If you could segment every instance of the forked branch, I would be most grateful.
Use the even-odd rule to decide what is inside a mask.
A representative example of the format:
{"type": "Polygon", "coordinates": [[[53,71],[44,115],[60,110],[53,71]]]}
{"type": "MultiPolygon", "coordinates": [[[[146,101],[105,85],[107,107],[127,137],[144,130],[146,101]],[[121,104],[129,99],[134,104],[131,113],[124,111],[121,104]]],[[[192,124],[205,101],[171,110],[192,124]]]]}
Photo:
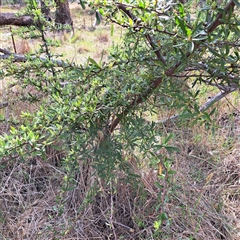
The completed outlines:
{"type": "MultiPolygon", "coordinates": [[[[108,128],[104,131],[106,136],[104,137],[107,137],[107,135],[112,133],[121,120],[123,118],[137,105],[143,102],[143,100],[148,98],[156,88],[160,87],[159,86],[162,82],[162,77],[153,80],[151,84],[146,90],[144,93],[138,95],[127,108],[112,121],[108,128]]],[[[220,24],[224,24],[225,23],[221,21],[222,16],[223,18],[223,13],[219,13],[216,18],[210,25],[207,30],[208,34],[212,33],[220,24]]],[[[211,101],[209,100],[201,109],[201,111],[203,111],[211,104],[215,101],[219,100],[231,92],[224,91],[226,92],[224,92],[220,93],[214,97],[211,101]]],[[[137,24],[137,20],[135,16],[128,10],[126,6],[118,3],[117,7],[124,12],[129,17],[133,20],[135,24],[137,24]]],[[[178,61],[174,66],[167,69],[166,68],[165,75],[169,77],[173,76],[176,70],[182,63],[182,62],[178,61]]],[[[225,9],[225,13],[233,12],[235,4],[233,0],[230,0],[228,4],[226,5],[225,9]]],[[[186,55],[186,59],[189,59],[192,54],[191,52],[187,52],[186,55]]],[[[195,44],[195,50],[199,48],[201,44],[197,43],[199,44],[195,44]]],[[[156,51],[155,51],[154,47],[153,50],[157,56],[161,53],[156,51]]],[[[202,42],[206,41],[207,40],[202,40],[202,42]]],[[[161,57],[159,61],[162,61],[161,57]]],[[[235,91],[236,89],[232,90],[235,91]]]]}

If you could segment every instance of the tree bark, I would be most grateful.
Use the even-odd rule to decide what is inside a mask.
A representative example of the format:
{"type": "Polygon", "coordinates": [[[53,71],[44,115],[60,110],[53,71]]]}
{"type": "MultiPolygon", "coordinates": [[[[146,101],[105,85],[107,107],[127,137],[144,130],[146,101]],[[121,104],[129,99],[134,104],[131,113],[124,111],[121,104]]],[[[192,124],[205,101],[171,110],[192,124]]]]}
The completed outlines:
{"type": "Polygon", "coordinates": [[[34,24],[33,18],[29,16],[20,16],[22,17],[17,16],[13,13],[1,13],[0,11],[0,26],[4,25],[8,25],[25,26],[30,26],[34,24]]]}
{"type": "Polygon", "coordinates": [[[70,25],[73,29],[73,22],[71,16],[70,10],[69,8],[69,4],[68,0],[55,0],[57,8],[56,10],[55,21],[56,24],[70,25]]]}
{"type": "Polygon", "coordinates": [[[41,10],[42,14],[44,15],[46,19],[51,19],[50,16],[50,8],[45,4],[44,0],[40,0],[41,10]]]}

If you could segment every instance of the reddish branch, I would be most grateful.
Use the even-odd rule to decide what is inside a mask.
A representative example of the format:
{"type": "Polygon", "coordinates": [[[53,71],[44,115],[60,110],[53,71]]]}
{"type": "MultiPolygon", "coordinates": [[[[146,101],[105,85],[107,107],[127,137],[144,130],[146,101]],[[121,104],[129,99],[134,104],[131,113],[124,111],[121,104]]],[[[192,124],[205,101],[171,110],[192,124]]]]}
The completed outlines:
{"type": "MultiPolygon", "coordinates": [[[[208,33],[210,33],[214,31],[220,24],[223,24],[222,20],[223,16],[223,12],[220,12],[216,17],[216,19],[209,25],[208,29],[208,33]]],[[[228,15],[226,14],[232,12],[233,12],[235,4],[233,0],[231,0],[231,2],[230,0],[224,9],[224,14],[228,15]]]]}
{"type": "MultiPolygon", "coordinates": [[[[143,102],[143,100],[149,97],[154,90],[158,87],[159,87],[162,82],[162,77],[161,77],[154,80],[153,81],[145,93],[142,94],[137,96],[127,108],[116,118],[115,118],[109,126],[106,132],[107,135],[112,133],[121,120],[123,118],[137,105],[143,102]]],[[[208,34],[212,33],[219,25],[224,23],[221,21],[223,14],[224,13],[219,13],[216,17],[216,18],[209,26],[207,30],[208,34]]],[[[119,10],[123,11],[127,16],[133,20],[133,22],[137,24],[137,18],[128,10],[126,6],[122,4],[118,4],[117,6],[119,10]]],[[[154,44],[153,44],[151,36],[147,33],[146,37],[153,49],[156,55],[161,62],[165,65],[165,63],[161,56],[159,59],[161,55],[160,51],[156,51],[156,49],[154,49],[154,44]]],[[[177,68],[181,65],[181,62],[177,62],[173,67],[166,70],[165,73],[166,76],[172,76],[177,68]]],[[[228,4],[226,5],[225,9],[225,13],[233,12],[233,11],[235,4],[233,0],[230,0],[228,4]]],[[[190,57],[192,53],[188,52],[186,54],[186,59],[190,57]]],[[[195,50],[199,48],[200,44],[195,44],[195,50]]]]}

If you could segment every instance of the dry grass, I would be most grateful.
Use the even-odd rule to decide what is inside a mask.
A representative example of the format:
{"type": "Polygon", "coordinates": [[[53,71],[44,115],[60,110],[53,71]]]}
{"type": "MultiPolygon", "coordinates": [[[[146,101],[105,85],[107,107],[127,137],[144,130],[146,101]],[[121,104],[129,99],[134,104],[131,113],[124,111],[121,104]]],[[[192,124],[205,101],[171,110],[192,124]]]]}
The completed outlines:
{"type": "MultiPolygon", "coordinates": [[[[239,123],[240,117],[239,113],[232,117],[229,113],[233,109],[218,109],[226,112],[215,117],[220,127],[213,135],[203,127],[196,126],[190,129],[184,126],[167,128],[163,131],[175,133],[174,144],[180,148],[181,152],[172,156],[174,160],[172,166],[176,173],[169,186],[170,198],[164,205],[162,209],[168,217],[169,223],[164,220],[161,232],[157,233],[152,224],[157,220],[161,212],[155,209],[160,202],[161,191],[156,187],[155,182],[164,185],[164,181],[159,178],[155,170],[137,163],[134,158],[129,158],[129,163],[134,173],[140,176],[139,180],[129,178],[121,172],[116,173],[116,179],[108,186],[103,180],[95,179],[98,188],[89,188],[85,186],[81,172],[77,173],[79,177],[73,190],[65,192],[58,187],[63,185],[64,174],[61,164],[63,154],[50,148],[47,152],[47,162],[37,157],[29,158],[24,160],[16,159],[12,162],[1,162],[2,167],[0,179],[1,183],[0,197],[1,201],[0,224],[1,239],[152,239],[156,233],[155,239],[159,239],[234,240],[239,240],[240,224],[240,166],[239,123]],[[231,136],[231,145],[225,144],[231,136]],[[230,124],[236,128],[229,128],[230,124]]],[[[222,104],[224,107],[226,99],[222,104]]]]}
{"type": "Polygon", "coordinates": [[[102,34],[100,33],[97,37],[97,42],[103,43],[107,43],[109,41],[109,37],[108,34],[102,34]]]}
{"type": "MultiPolygon", "coordinates": [[[[78,181],[74,190],[62,192],[59,186],[63,184],[64,173],[61,169],[61,165],[52,160],[60,153],[48,151],[48,161],[43,161],[39,158],[29,158],[23,162],[19,159],[13,162],[4,164],[1,176],[1,229],[2,239],[61,239],[151,239],[155,232],[153,224],[158,218],[159,212],[155,210],[160,201],[160,191],[155,185],[155,181],[164,184],[153,169],[140,168],[134,159],[129,160],[134,173],[141,175],[136,185],[136,179],[129,179],[122,173],[117,173],[117,178],[111,185],[107,185],[101,180],[96,180],[101,189],[95,189],[96,195],[91,196],[91,191],[85,188],[79,171],[78,181]],[[86,203],[87,191],[90,197],[86,203]]],[[[227,239],[238,240],[240,229],[239,202],[240,204],[240,188],[239,143],[235,143],[232,150],[227,154],[220,152],[217,160],[209,151],[213,147],[206,142],[194,140],[194,131],[174,128],[174,132],[181,132],[176,139],[182,151],[174,157],[173,169],[176,170],[171,188],[170,198],[165,204],[163,208],[169,219],[170,225],[164,222],[160,236],[155,239],[181,239],[214,240],[227,239]],[[190,155],[188,152],[188,141],[194,144],[194,150],[190,155]]],[[[201,131],[202,137],[209,139],[208,132],[201,131]]]]}

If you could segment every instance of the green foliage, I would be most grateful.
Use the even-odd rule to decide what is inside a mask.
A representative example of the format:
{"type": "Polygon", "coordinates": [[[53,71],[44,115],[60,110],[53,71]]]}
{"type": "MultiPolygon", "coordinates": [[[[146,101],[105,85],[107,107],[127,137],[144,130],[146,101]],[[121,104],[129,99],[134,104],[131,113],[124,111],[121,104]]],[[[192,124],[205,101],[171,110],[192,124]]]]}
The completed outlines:
{"type": "MultiPolygon", "coordinates": [[[[88,165],[93,169],[88,177],[99,176],[108,182],[115,177],[117,171],[124,171],[129,175],[133,173],[129,165],[126,157],[132,153],[156,168],[159,162],[164,170],[160,172],[159,179],[163,180],[166,184],[155,183],[160,192],[165,192],[159,195],[158,216],[153,226],[156,232],[160,231],[163,223],[169,225],[170,221],[164,210],[164,203],[170,199],[171,180],[174,173],[171,169],[172,153],[179,150],[170,144],[172,135],[167,136],[155,123],[146,121],[144,115],[145,111],[157,112],[164,108],[178,110],[181,120],[190,119],[192,124],[203,123],[210,124],[214,109],[209,113],[201,110],[198,101],[198,91],[193,87],[197,84],[213,85],[220,88],[239,84],[238,74],[239,70],[239,20],[233,11],[234,3],[227,9],[216,8],[206,4],[196,15],[191,13],[190,9],[181,4],[175,4],[153,1],[122,1],[118,3],[111,1],[92,1],[89,5],[97,10],[97,20],[100,21],[100,12],[110,21],[126,28],[126,32],[122,45],[113,47],[107,63],[97,62],[90,57],[83,65],[76,65],[69,62],[57,61],[58,56],[54,56],[50,49],[57,44],[46,36],[48,31],[52,30],[53,26],[44,19],[35,1],[29,1],[25,12],[33,14],[36,25],[29,28],[20,29],[25,38],[39,38],[43,41],[40,50],[35,53],[35,57],[28,55],[26,61],[16,65],[11,58],[4,69],[5,76],[10,76],[21,82],[22,87],[32,86],[37,90],[37,94],[29,93],[28,101],[38,101],[42,104],[35,113],[22,112],[22,120],[19,125],[11,128],[10,133],[0,137],[0,158],[11,160],[20,158],[26,161],[37,156],[47,160],[46,147],[59,142],[64,153],[62,161],[62,168],[65,174],[61,188],[63,192],[74,190],[76,174],[82,171],[81,164],[88,165]]],[[[85,8],[85,2],[80,0],[81,6],[85,8]]]]}

